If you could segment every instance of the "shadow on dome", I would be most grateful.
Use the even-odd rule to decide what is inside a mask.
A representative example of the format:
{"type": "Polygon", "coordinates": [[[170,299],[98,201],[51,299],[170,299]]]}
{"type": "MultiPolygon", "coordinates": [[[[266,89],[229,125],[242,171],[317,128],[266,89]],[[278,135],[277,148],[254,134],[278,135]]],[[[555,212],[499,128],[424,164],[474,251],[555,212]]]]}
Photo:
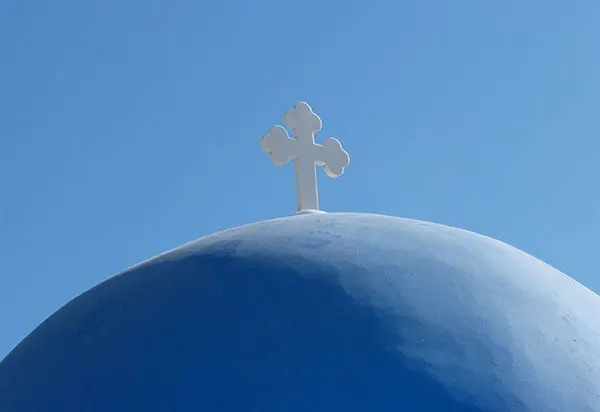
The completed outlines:
{"type": "Polygon", "coordinates": [[[480,408],[454,400],[441,385],[422,372],[408,367],[394,349],[402,343],[398,334],[386,326],[385,317],[348,295],[336,282],[336,268],[298,258],[293,261],[273,260],[264,255],[237,257],[234,243],[199,254],[147,263],[103,283],[71,302],[44,323],[6,358],[0,370],[0,386],[11,389],[0,395],[2,411],[37,411],[178,410],[183,411],[216,410],[297,411],[319,410],[476,412],[480,408]]]}

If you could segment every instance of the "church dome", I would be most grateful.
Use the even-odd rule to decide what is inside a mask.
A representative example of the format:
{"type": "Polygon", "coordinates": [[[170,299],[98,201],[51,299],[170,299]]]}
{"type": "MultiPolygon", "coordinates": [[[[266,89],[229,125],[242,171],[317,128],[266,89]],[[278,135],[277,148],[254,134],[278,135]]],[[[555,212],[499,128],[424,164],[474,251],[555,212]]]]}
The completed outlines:
{"type": "Polygon", "coordinates": [[[0,410],[4,412],[62,411],[393,411],[600,412],[600,297],[552,267],[523,252],[494,239],[459,229],[420,221],[376,215],[335,213],[309,213],[261,222],[210,235],[149,260],[103,282],[66,305],[37,328],[0,363],[0,410]]]}

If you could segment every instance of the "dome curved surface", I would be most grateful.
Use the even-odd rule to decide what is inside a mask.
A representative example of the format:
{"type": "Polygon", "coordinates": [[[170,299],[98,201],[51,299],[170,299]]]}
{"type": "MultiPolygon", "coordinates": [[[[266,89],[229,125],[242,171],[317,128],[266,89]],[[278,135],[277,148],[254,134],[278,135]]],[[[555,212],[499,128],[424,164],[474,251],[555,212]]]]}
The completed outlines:
{"type": "Polygon", "coordinates": [[[456,228],[414,220],[367,214],[307,214],[261,222],[210,235],[131,268],[72,300],[37,328],[0,363],[0,409],[4,412],[141,410],[146,411],[429,411],[463,411],[600,412],[600,297],[554,268],[521,251],[496,240],[456,228]]]}

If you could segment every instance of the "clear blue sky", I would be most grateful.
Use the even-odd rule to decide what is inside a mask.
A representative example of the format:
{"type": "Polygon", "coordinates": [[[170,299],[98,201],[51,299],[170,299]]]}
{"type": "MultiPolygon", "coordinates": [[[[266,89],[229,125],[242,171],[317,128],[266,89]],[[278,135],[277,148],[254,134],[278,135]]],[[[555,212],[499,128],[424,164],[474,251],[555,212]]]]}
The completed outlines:
{"type": "Polygon", "coordinates": [[[51,1],[3,0],[0,7],[0,358],[56,309],[85,290],[134,263],[213,231],[294,212],[296,200],[292,166],[277,168],[259,148],[259,139],[270,126],[281,123],[284,112],[299,100],[307,100],[324,121],[323,136],[338,136],[353,157],[344,177],[332,181],[319,171],[321,205],[325,210],[374,212],[435,221],[487,234],[528,251],[599,292],[600,279],[596,266],[600,228],[600,140],[600,1],[454,1],[262,1],[51,1]]]}

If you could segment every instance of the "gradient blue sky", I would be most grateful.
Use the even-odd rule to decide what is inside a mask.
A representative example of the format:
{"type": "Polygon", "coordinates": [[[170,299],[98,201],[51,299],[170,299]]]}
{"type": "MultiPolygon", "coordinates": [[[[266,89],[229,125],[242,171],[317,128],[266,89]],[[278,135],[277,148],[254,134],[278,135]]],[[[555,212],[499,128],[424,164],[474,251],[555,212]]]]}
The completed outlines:
{"type": "Polygon", "coordinates": [[[324,121],[323,136],[338,136],[352,156],[351,164],[342,178],[333,181],[319,171],[321,205],[325,210],[374,212],[435,221],[487,234],[526,250],[599,292],[600,282],[596,266],[600,228],[599,149],[600,115],[600,1],[519,1],[272,1],[47,1],[3,0],[0,4],[0,326],[0,358],[49,315],[72,298],[131,264],[216,230],[291,213],[296,205],[292,166],[276,168],[259,148],[259,139],[269,127],[282,122],[283,112],[300,100],[307,100],[324,121]]]}

